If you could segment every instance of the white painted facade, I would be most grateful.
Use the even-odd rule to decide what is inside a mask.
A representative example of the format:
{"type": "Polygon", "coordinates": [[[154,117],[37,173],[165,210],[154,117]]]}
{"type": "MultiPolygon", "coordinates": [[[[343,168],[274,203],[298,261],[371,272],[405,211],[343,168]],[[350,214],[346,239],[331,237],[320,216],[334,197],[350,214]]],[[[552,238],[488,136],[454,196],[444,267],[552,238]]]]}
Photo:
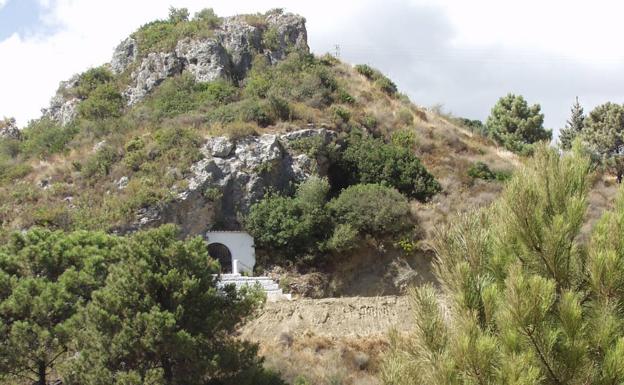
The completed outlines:
{"type": "Polygon", "coordinates": [[[252,236],[246,232],[230,231],[213,231],[206,234],[206,238],[208,245],[214,244],[215,243],[224,245],[229,249],[232,259],[232,274],[239,274],[243,273],[248,275],[253,276],[253,269],[256,263],[254,240],[252,236]]]}

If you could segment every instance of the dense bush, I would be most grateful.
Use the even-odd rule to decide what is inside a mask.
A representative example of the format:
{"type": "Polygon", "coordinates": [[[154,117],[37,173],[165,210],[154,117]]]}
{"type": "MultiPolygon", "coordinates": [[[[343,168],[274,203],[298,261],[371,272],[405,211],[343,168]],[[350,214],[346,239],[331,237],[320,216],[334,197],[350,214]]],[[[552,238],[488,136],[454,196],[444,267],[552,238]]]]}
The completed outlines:
{"type": "Polygon", "coordinates": [[[27,156],[41,158],[45,158],[53,154],[67,150],[67,145],[74,137],[78,132],[77,126],[73,125],[62,126],[47,119],[41,119],[36,121],[32,121],[22,132],[22,140],[20,143],[21,152],[27,156]]]}
{"type": "Polygon", "coordinates": [[[299,186],[295,197],[288,197],[276,194],[269,194],[260,201],[252,206],[245,222],[245,227],[254,237],[256,244],[261,248],[276,254],[280,257],[293,259],[306,253],[315,253],[318,248],[318,243],[324,239],[330,230],[329,220],[325,208],[326,198],[329,188],[327,181],[317,178],[311,178],[299,186]]]}
{"type": "Polygon", "coordinates": [[[478,161],[469,168],[467,172],[468,176],[474,179],[495,180],[503,181],[508,179],[512,176],[509,172],[503,171],[492,171],[487,164],[480,161],[478,161]]]}
{"type": "Polygon", "coordinates": [[[441,190],[440,185],[421,163],[411,150],[401,145],[387,144],[382,140],[356,134],[349,135],[347,146],[340,161],[340,166],[343,170],[342,174],[347,175],[349,184],[364,183],[381,183],[395,188],[400,192],[409,197],[424,201],[428,199],[441,190]]]}
{"type": "Polygon", "coordinates": [[[235,101],[237,97],[237,89],[234,85],[222,80],[204,83],[196,83],[193,77],[187,73],[182,74],[182,75],[170,78],[164,81],[153,94],[147,103],[153,110],[156,116],[167,117],[172,117],[201,108],[212,108],[235,101]]]}
{"type": "Polygon", "coordinates": [[[246,78],[244,91],[247,96],[260,98],[277,97],[293,102],[302,102],[315,107],[329,106],[337,96],[333,94],[339,89],[335,78],[329,68],[312,55],[299,52],[293,52],[284,60],[275,65],[269,65],[264,57],[260,56],[255,59],[251,70],[246,78]]]}
{"type": "Polygon", "coordinates": [[[110,83],[106,83],[99,86],[89,94],[88,98],[80,103],[78,106],[78,113],[82,118],[94,120],[100,120],[108,118],[121,116],[124,106],[124,101],[122,96],[117,90],[114,85],[110,83]]]}
{"type": "Polygon", "coordinates": [[[113,74],[109,70],[104,67],[95,67],[97,68],[92,68],[81,74],[79,78],[77,88],[68,90],[72,95],[82,99],[86,99],[100,86],[107,83],[110,83],[114,78],[113,74]]]}
{"type": "Polygon", "coordinates": [[[306,255],[315,256],[327,251],[344,251],[358,246],[364,237],[383,239],[388,235],[397,236],[409,229],[412,223],[407,199],[396,190],[382,185],[356,185],[343,190],[339,196],[328,202],[329,185],[326,180],[312,177],[299,186],[294,197],[271,194],[267,195],[259,202],[253,205],[245,221],[245,227],[253,236],[260,250],[260,255],[265,255],[274,262],[281,258],[296,260],[306,255]]]}
{"type": "MultiPolygon", "coordinates": [[[[395,189],[377,184],[361,184],[348,187],[343,191],[327,205],[336,223],[349,226],[361,235],[370,235],[376,237],[388,234],[398,234],[410,227],[410,214],[408,200],[395,189]]],[[[340,231],[347,233],[344,228],[340,231]]]]}

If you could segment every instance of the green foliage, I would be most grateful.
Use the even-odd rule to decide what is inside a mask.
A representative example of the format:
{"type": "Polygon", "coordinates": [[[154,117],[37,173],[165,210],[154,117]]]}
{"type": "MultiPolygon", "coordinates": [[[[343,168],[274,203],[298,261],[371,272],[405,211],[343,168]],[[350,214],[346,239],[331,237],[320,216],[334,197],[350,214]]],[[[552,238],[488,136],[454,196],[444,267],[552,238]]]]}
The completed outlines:
{"type": "Polygon", "coordinates": [[[338,105],[334,105],[331,110],[332,114],[333,120],[338,123],[346,123],[350,120],[351,116],[351,115],[350,111],[346,108],[338,105]]]}
{"type": "Polygon", "coordinates": [[[470,131],[484,136],[488,134],[486,126],[484,125],[482,121],[474,119],[462,118],[457,118],[458,123],[469,129],[470,131]]]}
{"type": "Polygon", "coordinates": [[[116,150],[109,146],[104,146],[99,149],[90,157],[86,161],[82,166],[81,171],[82,175],[88,179],[109,175],[113,164],[119,159],[119,155],[116,150]]]}
{"type": "Polygon", "coordinates": [[[246,229],[252,234],[257,245],[261,248],[283,258],[293,258],[307,253],[314,252],[318,249],[318,243],[326,237],[330,226],[329,219],[325,210],[326,196],[329,190],[329,185],[326,180],[312,177],[298,187],[297,194],[293,198],[275,194],[269,194],[252,206],[245,222],[246,229]]]}
{"type": "Polygon", "coordinates": [[[609,167],[610,166],[618,177],[618,181],[621,181],[624,174],[624,163],[621,156],[624,152],[624,106],[609,102],[598,106],[590,112],[584,121],[584,126],[581,135],[582,141],[587,144],[592,151],[609,167]]]}
{"type": "Polygon", "coordinates": [[[34,229],[27,232],[13,235],[8,243],[0,248],[0,342],[0,378],[16,383],[26,380],[46,384],[59,362],[67,359],[72,337],[71,320],[90,299],[92,292],[103,284],[109,266],[120,257],[114,252],[119,242],[117,238],[101,233],[90,233],[82,231],[66,234],[62,232],[39,229],[34,229]]]}
{"type": "Polygon", "coordinates": [[[382,185],[374,184],[361,184],[348,187],[336,198],[331,201],[328,206],[334,220],[338,223],[349,226],[361,235],[382,236],[388,234],[396,234],[406,230],[410,224],[409,206],[407,199],[396,190],[382,185]]]}
{"type": "Polygon", "coordinates": [[[187,8],[180,8],[170,7],[169,10],[168,22],[175,24],[184,22],[188,22],[190,14],[187,8]]]}
{"type": "Polygon", "coordinates": [[[276,50],[280,47],[279,32],[277,28],[275,27],[271,27],[264,31],[262,38],[263,38],[263,42],[264,46],[271,50],[276,50]]]}
{"type": "Polygon", "coordinates": [[[174,49],[178,41],[184,38],[194,38],[211,37],[214,30],[221,24],[221,19],[216,15],[212,9],[205,9],[197,13],[192,20],[188,20],[189,14],[186,8],[177,9],[171,7],[168,20],[159,20],[145,24],[132,34],[132,37],[136,39],[139,49],[139,56],[144,57],[153,52],[163,52],[170,51],[174,49]]]}
{"type": "Polygon", "coordinates": [[[403,147],[409,149],[413,149],[417,143],[417,139],[415,131],[408,129],[403,129],[401,130],[396,130],[392,132],[391,137],[391,142],[394,146],[403,147]]]}
{"type": "Polygon", "coordinates": [[[77,87],[69,92],[80,99],[86,99],[100,86],[111,82],[114,78],[113,74],[105,67],[96,67],[88,70],[80,75],[77,87]]]}
{"type": "Polygon", "coordinates": [[[437,234],[434,247],[437,256],[434,268],[442,293],[430,286],[421,287],[412,293],[416,328],[407,339],[394,335],[382,372],[385,384],[425,383],[432,384],[587,384],[621,383],[624,379],[624,363],[614,358],[623,352],[624,342],[622,302],[624,298],[623,274],[624,246],[621,236],[624,222],[624,195],[620,195],[614,212],[605,214],[594,230],[587,248],[579,244],[579,234],[588,204],[587,197],[591,182],[591,160],[579,151],[560,156],[557,152],[544,146],[539,148],[534,157],[509,181],[501,198],[492,208],[460,216],[437,234]]]}
{"type": "Polygon", "coordinates": [[[580,104],[577,96],[575,103],[571,109],[571,114],[570,118],[567,122],[565,128],[561,129],[559,137],[560,144],[561,148],[565,150],[569,150],[572,148],[572,144],[575,139],[583,130],[585,117],[583,109],[580,104]]]}
{"type": "Polygon", "coordinates": [[[356,71],[367,78],[368,80],[372,81],[385,93],[392,96],[396,94],[398,90],[397,89],[396,84],[392,82],[389,78],[384,75],[379,71],[367,65],[360,65],[355,66],[356,71]]]}
{"type": "Polygon", "coordinates": [[[158,383],[167,384],[200,384],[233,376],[248,365],[258,364],[244,355],[249,344],[240,343],[229,337],[243,319],[253,311],[261,299],[260,292],[244,290],[237,292],[232,286],[220,294],[216,288],[217,263],[209,258],[205,242],[198,237],[185,242],[178,240],[178,232],[173,226],[164,226],[158,229],[138,233],[121,245],[119,251],[125,258],[112,267],[103,287],[93,293],[93,298],[76,322],[78,329],[78,348],[81,354],[68,365],[64,382],[68,384],[158,383]]]}
{"type": "Polygon", "coordinates": [[[69,142],[74,138],[78,131],[77,127],[73,125],[61,126],[47,119],[41,119],[36,121],[32,121],[22,132],[22,140],[20,143],[20,149],[23,154],[30,157],[45,158],[51,155],[65,151],[69,142]]]}
{"type": "Polygon", "coordinates": [[[2,183],[13,182],[22,178],[27,175],[32,171],[32,167],[30,165],[23,163],[17,163],[5,160],[0,160],[0,182],[2,183]]]}
{"type": "Polygon", "coordinates": [[[532,144],[542,141],[547,141],[551,139],[552,132],[543,128],[544,115],[540,111],[541,109],[539,104],[529,106],[525,99],[519,95],[509,94],[499,99],[492,109],[486,124],[488,133],[498,142],[503,145],[508,149],[515,152],[526,154],[532,151],[532,144]]]}
{"type": "Polygon", "coordinates": [[[226,81],[220,80],[204,83],[196,83],[192,75],[186,73],[179,76],[173,77],[166,80],[162,83],[150,98],[148,104],[153,110],[156,116],[165,117],[172,117],[202,108],[216,107],[236,101],[238,92],[236,87],[226,81]]]}
{"type": "Polygon", "coordinates": [[[383,238],[388,235],[394,236],[409,229],[412,223],[407,199],[394,189],[379,185],[357,185],[346,188],[336,199],[326,202],[330,187],[327,181],[313,176],[299,186],[294,197],[269,194],[257,203],[253,205],[245,222],[246,229],[253,235],[256,243],[261,250],[272,258],[280,257],[295,260],[305,255],[316,255],[325,251],[345,251],[357,247],[364,237],[383,238]]]}
{"type": "Polygon", "coordinates": [[[329,106],[335,98],[334,94],[338,88],[336,80],[330,69],[312,55],[297,52],[293,52],[284,60],[274,65],[269,65],[264,57],[260,56],[256,57],[251,70],[246,77],[244,92],[246,96],[260,98],[279,97],[290,102],[302,102],[314,107],[329,106]]]}
{"type": "Polygon", "coordinates": [[[81,117],[86,119],[97,120],[121,116],[124,106],[124,101],[122,96],[110,82],[99,86],[89,94],[89,97],[78,105],[78,112],[81,117]]]}
{"type": "Polygon", "coordinates": [[[395,188],[406,196],[425,201],[441,190],[440,185],[421,163],[411,150],[402,146],[384,143],[382,140],[356,134],[352,134],[348,139],[347,146],[340,161],[344,174],[348,175],[349,184],[362,183],[381,183],[395,188]]]}
{"type": "Polygon", "coordinates": [[[467,174],[472,178],[477,179],[492,180],[496,179],[495,173],[490,170],[489,166],[485,163],[478,161],[471,166],[468,170],[467,174]]]}

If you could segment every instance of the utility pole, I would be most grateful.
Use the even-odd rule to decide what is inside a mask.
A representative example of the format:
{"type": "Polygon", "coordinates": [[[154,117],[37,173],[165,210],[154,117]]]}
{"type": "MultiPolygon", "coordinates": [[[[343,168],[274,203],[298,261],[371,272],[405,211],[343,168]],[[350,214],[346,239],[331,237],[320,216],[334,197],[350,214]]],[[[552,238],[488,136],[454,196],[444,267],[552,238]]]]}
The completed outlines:
{"type": "Polygon", "coordinates": [[[334,49],[334,56],[336,59],[340,59],[340,46],[339,44],[335,44],[334,49]]]}

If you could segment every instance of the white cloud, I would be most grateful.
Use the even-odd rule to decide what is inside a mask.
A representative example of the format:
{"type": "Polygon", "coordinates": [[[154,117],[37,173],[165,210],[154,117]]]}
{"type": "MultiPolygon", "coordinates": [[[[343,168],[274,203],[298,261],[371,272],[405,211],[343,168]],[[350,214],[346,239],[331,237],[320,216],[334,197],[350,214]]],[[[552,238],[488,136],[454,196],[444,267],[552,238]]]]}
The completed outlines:
{"type": "Polygon", "coordinates": [[[0,0],[0,9],[5,6],[8,0],[0,0]]]}
{"type": "Polygon", "coordinates": [[[0,43],[0,57],[4,58],[0,78],[0,115],[16,116],[21,125],[38,115],[40,108],[45,107],[60,81],[88,68],[108,61],[116,44],[143,23],[167,15],[168,6],[188,7],[192,12],[209,5],[220,15],[261,11],[280,6],[307,17],[310,47],[316,52],[322,53],[333,49],[333,44],[340,44],[343,58],[355,62],[367,62],[384,70],[419,104],[428,105],[440,102],[455,113],[484,119],[496,98],[510,91],[524,94],[532,102],[542,102],[549,126],[558,127],[565,122],[569,106],[577,94],[588,107],[609,100],[624,102],[624,51],[617,49],[624,26],[618,19],[624,9],[624,3],[607,0],[596,0],[589,6],[582,0],[555,1],[529,0],[519,2],[488,0],[346,0],[289,1],[265,0],[217,0],[207,3],[203,0],[146,0],[142,1],[112,0],[38,0],[45,6],[44,23],[60,27],[50,35],[25,37],[14,35],[0,43]]]}

